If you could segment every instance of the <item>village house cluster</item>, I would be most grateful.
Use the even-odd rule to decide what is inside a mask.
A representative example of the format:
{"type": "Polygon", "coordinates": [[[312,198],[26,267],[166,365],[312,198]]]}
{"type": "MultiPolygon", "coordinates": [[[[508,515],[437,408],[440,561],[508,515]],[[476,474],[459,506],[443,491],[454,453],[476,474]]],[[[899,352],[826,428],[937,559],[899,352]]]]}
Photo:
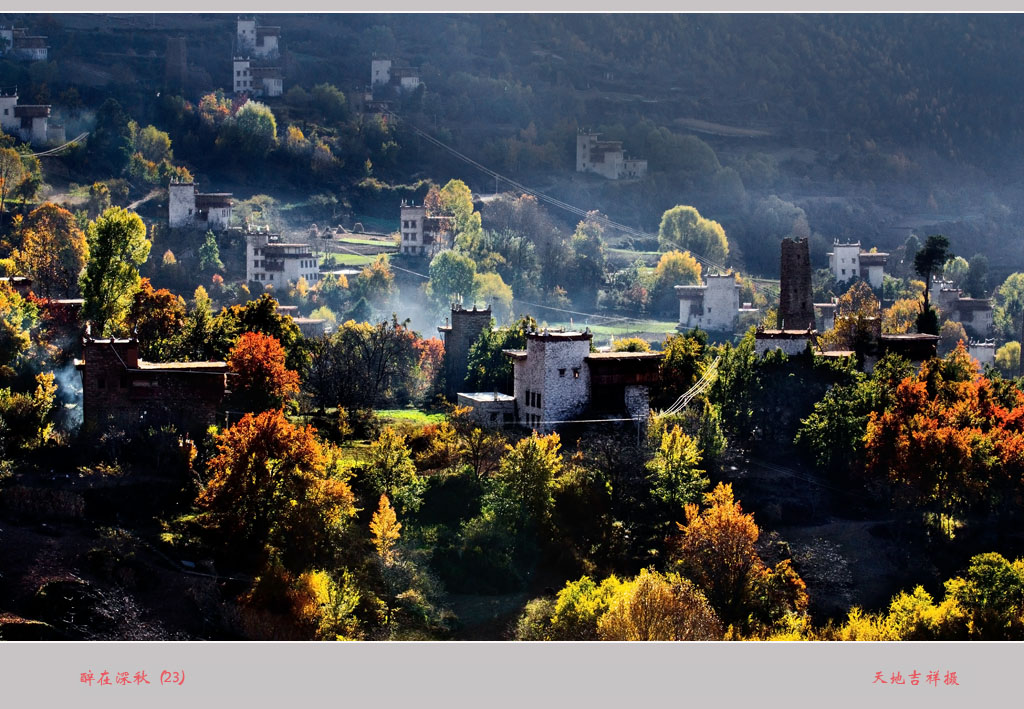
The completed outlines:
{"type": "Polygon", "coordinates": [[[278,63],[280,55],[280,27],[259,25],[255,17],[241,15],[237,20],[237,25],[233,56],[233,90],[236,95],[243,94],[255,97],[277,97],[283,94],[283,73],[278,63]]]}

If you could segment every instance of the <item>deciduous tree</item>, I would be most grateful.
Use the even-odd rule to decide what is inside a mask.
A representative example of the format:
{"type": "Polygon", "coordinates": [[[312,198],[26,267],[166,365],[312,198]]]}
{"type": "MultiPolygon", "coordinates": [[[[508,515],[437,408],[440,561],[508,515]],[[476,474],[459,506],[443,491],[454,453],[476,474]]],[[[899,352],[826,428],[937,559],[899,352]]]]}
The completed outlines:
{"type": "Polygon", "coordinates": [[[140,282],[138,267],[146,261],[152,244],[146,237],[146,228],[139,215],[119,207],[111,207],[87,227],[89,259],[79,285],[85,300],[84,316],[93,323],[94,335],[109,335],[119,330],[140,282]]]}

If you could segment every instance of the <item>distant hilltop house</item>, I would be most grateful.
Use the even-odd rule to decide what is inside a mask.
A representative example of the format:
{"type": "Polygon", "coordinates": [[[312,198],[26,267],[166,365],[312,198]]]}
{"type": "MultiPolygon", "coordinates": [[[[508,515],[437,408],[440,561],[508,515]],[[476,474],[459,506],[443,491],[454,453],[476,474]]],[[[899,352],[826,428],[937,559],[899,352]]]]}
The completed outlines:
{"type": "Polygon", "coordinates": [[[483,424],[492,426],[519,425],[543,432],[550,431],[562,424],[590,418],[615,421],[633,420],[644,427],[650,413],[649,388],[659,382],[659,365],[663,352],[591,352],[592,335],[589,331],[541,330],[528,333],[526,350],[506,350],[505,354],[512,359],[514,371],[513,395],[497,392],[460,392],[456,390],[466,375],[466,360],[469,347],[490,325],[490,309],[466,309],[454,303],[449,323],[439,329],[444,336],[446,377],[450,391],[455,389],[458,404],[469,408],[471,417],[483,424]]]}
{"type": "Polygon", "coordinates": [[[431,256],[449,247],[448,241],[453,227],[452,217],[446,216],[438,216],[428,215],[426,206],[409,204],[403,202],[400,207],[401,235],[399,253],[408,255],[431,256]]]}
{"type": "Polygon", "coordinates": [[[137,339],[95,339],[87,332],[83,340],[82,358],[75,360],[76,369],[81,373],[83,397],[83,425],[88,429],[95,429],[110,423],[118,424],[137,423],[170,419],[182,422],[195,430],[202,430],[215,423],[227,390],[228,365],[224,362],[175,362],[151,363],[140,359],[137,339]]]}
{"type": "Polygon", "coordinates": [[[283,94],[283,73],[279,67],[252,65],[251,59],[244,57],[235,57],[233,61],[234,72],[233,81],[233,89],[236,94],[245,93],[255,97],[277,97],[283,94]]]}
{"type": "Polygon", "coordinates": [[[381,58],[373,58],[371,62],[371,89],[380,86],[392,86],[401,91],[413,91],[421,85],[418,69],[395,65],[391,59],[381,58]]]}
{"type": "Polygon", "coordinates": [[[51,111],[51,105],[34,105],[20,104],[16,86],[0,90],[0,126],[4,133],[16,136],[25,143],[40,144],[63,142],[64,134],[63,126],[50,124],[49,119],[51,111]]]}
{"type": "Polygon", "coordinates": [[[885,267],[889,254],[862,250],[860,241],[852,243],[840,243],[837,239],[833,246],[833,251],[828,254],[830,267],[837,282],[844,282],[858,278],[865,280],[872,288],[877,290],[882,288],[885,267]]]}
{"type": "Polygon", "coordinates": [[[703,285],[676,285],[675,290],[680,302],[679,321],[680,330],[698,328],[711,332],[735,332],[741,312],[754,312],[752,307],[741,308],[739,293],[741,288],[732,272],[725,274],[709,274],[703,285]]]}
{"type": "Polygon", "coordinates": [[[642,178],[647,174],[647,160],[628,158],[624,152],[621,141],[601,141],[597,133],[578,133],[577,141],[576,171],[596,173],[609,179],[642,178]]]}
{"type": "Polygon", "coordinates": [[[0,56],[10,57],[18,60],[29,61],[46,61],[48,57],[48,51],[47,36],[30,36],[26,28],[17,28],[10,26],[0,26],[0,56]]]}
{"type": "Polygon", "coordinates": [[[994,331],[993,308],[991,299],[985,299],[964,297],[961,290],[954,287],[953,282],[937,279],[932,281],[929,293],[931,304],[935,306],[942,317],[962,324],[968,335],[979,338],[990,338],[994,331]]]}
{"type": "Polygon", "coordinates": [[[170,228],[189,228],[219,231],[226,230],[231,224],[233,201],[231,193],[200,193],[194,182],[171,181],[168,188],[169,196],[168,204],[169,224],[170,228]]]}
{"type": "Polygon", "coordinates": [[[258,59],[273,59],[278,57],[280,52],[280,26],[264,26],[258,25],[255,17],[238,16],[237,20],[236,47],[240,53],[247,53],[258,59]]]}
{"type": "Polygon", "coordinates": [[[283,241],[280,234],[272,233],[267,229],[246,232],[246,281],[282,288],[304,277],[311,286],[320,279],[320,255],[314,252],[309,243],[283,241]]]}

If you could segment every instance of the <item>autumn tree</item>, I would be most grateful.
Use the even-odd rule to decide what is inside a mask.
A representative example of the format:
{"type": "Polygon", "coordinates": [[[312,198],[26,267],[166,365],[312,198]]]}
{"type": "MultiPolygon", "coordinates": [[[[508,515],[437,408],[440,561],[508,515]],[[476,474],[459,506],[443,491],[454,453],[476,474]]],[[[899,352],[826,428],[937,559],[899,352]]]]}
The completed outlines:
{"type": "Polygon", "coordinates": [[[85,301],[83,314],[86,319],[92,321],[95,335],[109,335],[119,330],[140,282],[138,267],[146,261],[152,244],[146,237],[146,228],[139,215],[119,207],[112,207],[88,225],[87,234],[89,259],[79,284],[85,301]]]}
{"type": "Polygon", "coordinates": [[[556,480],[564,467],[560,452],[560,439],[556,432],[542,437],[535,432],[529,437],[521,440],[513,446],[509,446],[496,474],[490,479],[483,504],[484,510],[491,512],[503,527],[515,535],[543,529],[548,525],[554,504],[553,494],[556,480]]]}
{"type": "Polygon", "coordinates": [[[1021,349],[1020,341],[1010,341],[999,347],[995,354],[995,366],[1004,377],[1017,377],[1020,373],[1021,349]]]}
{"type": "Polygon", "coordinates": [[[0,282],[0,378],[6,378],[14,375],[14,368],[21,364],[31,348],[31,331],[38,323],[39,314],[36,306],[24,298],[6,282],[0,282]]]}
{"type": "Polygon", "coordinates": [[[393,500],[397,510],[404,515],[415,511],[420,507],[425,489],[425,482],[417,472],[404,436],[396,431],[390,426],[385,426],[376,440],[370,445],[365,462],[358,473],[357,482],[365,492],[368,499],[372,499],[387,496],[389,502],[393,500]]]}
{"type": "Polygon", "coordinates": [[[349,486],[332,467],[332,461],[314,435],[312,428],[292,426],[279,409],[246,415],[238,423],[219,434],[215,439],[217,453],[207,466],[208,478],[197,499],[200,523],[216,537],[218,547],[236,553],[235,559],[257,566],[271,550],[279,550],[287,568],[307,568],[318,559],[330,559],[348,519],[355,514],[355,500],[349,486]]]}
{"type": "Polygon", "coordinates": [[[371,264],[364,267],[358,276],[350,281],[350,289],[353,301],[364,299],[372,306],[380,308],[390,301],[396,290],[394,282],[394,275],[386,255],[381,253],[371,264]]]}
{"type": "Polygon", "coordinates": [[[1024,434],[1016,422],[1024,413],[1024,394],[1014,387],[997,388],[992,381],[981,375],[964,347],[960,346],[945,358],[926,361],[919,373],[906,377],[896,385],[890,402],[885,408],[871,414],[864,441],[868,474],[893,485],[896,499],[915,508],[950,515],[962,515],[972,512],[1003,513],[1012,508],[1024,478],[1024,434]]]}
{"type": "Polygon", "coordinates": [[[74,215],[59,206],[48,202],[34,209],[24,220],[21,227],[21,246],[12,255],[19,269],[33,279],[33,291],[46,298],[68,298],[77,294],[79,278],[88,258],[88,246],[84,232],[79,228],[74,215]]]}
{"type": "Polygon", "coordinates": [[[481,228],[481,218],[479,213],[474,210],[471,190],[462,180],[452,179],[438,192],[438,202],[439,214],[453,216],[456,238],[460,239],[466,235],[473,235],[479,232],[481,228]]]}
{"type": "Polygon", "coordinates": [[[729,253],[729,246],[724,229],[718,222],[702,217],[694,207],[679,205],[668,210],[663,214],[658,234],[661,247],[665,250],[675,248],[690,252],[706,259],[723,264],[729,253]]]}
{"type": "Polygon", "coordinates": [[[909,333],[916,326],[917,318],[921,311],[923,301],[919,299],[903,298],[896,300],[893,305],[883,311],[882,329],[885,334],[902,334],[909,333]]]}
{"type": "Polygon", "coordinates": [[[612,352],[650,352],[650,343],[642,338],[638,337],[617,339],[612,341],[612,352]]]}
{"type": "Polygon", "coordinates": [[[394,545],[398,541],[402,525],[397,520],[397,516],[389,501],[387,495],[381,494],[379,505],[371,520],[370,529],[374,545],[380,558],[386,563],[391,563],[394,558],[394,545]]]}
{"type": "Polygon", "coordinates": [[[247,411],[257,411],[280,408],[286,399],[298,392],[299,375],[286,367],[286,353],[277,339],[260,333],[246,332],[241,336],[229,355],[228,366],[234,377],[232,385],[233,403],[247,411]]]}
{"type": "Polygon", "coordinates": [[[852,350],[862,356],[874,337],[880,310],[879,302],[868,284],[863,281],[856,281],[849,290],[838,299],[834,327],[819,338],[819,344],[823,350],[852,350]]]}
{"type": "Polygon", "coordinates": [[[4,211],[7,198],[21,181],[25,171],[21,155],[12,148],[0,148],[0,214],[4,211]]]}
{"type": "Polygon", "coordinates": [[[638,576],[618,589],[598,623],[599,639],[618,641],[662,641],[715,640],[722,638],[722,624],[702,593],[690,581],[675,574],[664,575],[644,568],[638,576]]]}
{"type": "Polygon", "coordinates": [[[705,498],[706,507],[702,510],[695,504],[686,506],[686,524],[679,524],[680,534],[674,549],[674,558],[683,574],[695,582],[723,621],[749,631],[758,625],[769,626],[783,615],[804,613],[808,603],[805,586],[788,561],[781,562],[773,568],[767,568],[755,549],[760,532],[751,514],[743,514],[740,504],[734,500],[731,484],[720,483],[705,498]]]}
{"type": "Polygon", "coordinates": [[[662,254],[655,269],[652,287],[652,299],[653,307],[659,312],[665,314],[669,313],[678,314],[679,300],[674,287],[680,285],[700,285],[702,269],[700,264],[690,253],[677,250],[672,250],[662,254]]]}
{"type": "Polygon", "coordinates": [[[127,328],[138,337],[141,357],[150,361],[164,361],[172,356],[174,349],[174,340],[179,336],[186,319],[186,307],[183,299],[166,289],[154,289],[148,278],[143,278],[133,298],[126,320],[127,328]]]}
{"type": "Polygon", "coordinates": [[[246,332],[260,333],[275,338],[286,352],[288,368],[299,372],[306,364],[306,354],[301,344],[301,332],[292,317],[278,313],[278,302],[270,295],[265,293],[257,298],[242,304],[224,308],[215,316],[211,326],[212,335],[209,344],[215,358],[225,360],[240,336],[246,332]]]}
{"type": "Polygon", "coordinates": [[[702,499],[705,490],[710,482],[701,466],[701,456],[696,440],[685,434],[679,426],[673,426],[663,432],[658,450],[646,466],[648,476],[654,497],[662,502],[675,514],[702,499]]]}

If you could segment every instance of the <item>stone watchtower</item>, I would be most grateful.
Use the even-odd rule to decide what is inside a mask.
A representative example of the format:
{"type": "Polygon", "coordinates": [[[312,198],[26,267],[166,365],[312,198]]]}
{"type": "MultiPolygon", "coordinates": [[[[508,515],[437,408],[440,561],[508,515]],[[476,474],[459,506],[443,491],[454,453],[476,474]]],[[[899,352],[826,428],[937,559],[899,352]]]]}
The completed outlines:
{"type": "Polygon", "coordinates": [[[445,396],[451,401],[455,401],[456,395],[463,385],[467,374],[469,349],[485,329],[489,329],[491,324],[491,307],[466,309],[457,303],[451,306],[451,316],[448,324],[438,328],[444,338],[445,396]]]}
{"type": "Polygon", "coordinates": [[[781,276],[780,299],[778,314],[778,329],[783,330],[805,330],[814,327],[815,318],[812,300],[812,284],[808,240],[785,238],[781,244],[781,276]]]}

